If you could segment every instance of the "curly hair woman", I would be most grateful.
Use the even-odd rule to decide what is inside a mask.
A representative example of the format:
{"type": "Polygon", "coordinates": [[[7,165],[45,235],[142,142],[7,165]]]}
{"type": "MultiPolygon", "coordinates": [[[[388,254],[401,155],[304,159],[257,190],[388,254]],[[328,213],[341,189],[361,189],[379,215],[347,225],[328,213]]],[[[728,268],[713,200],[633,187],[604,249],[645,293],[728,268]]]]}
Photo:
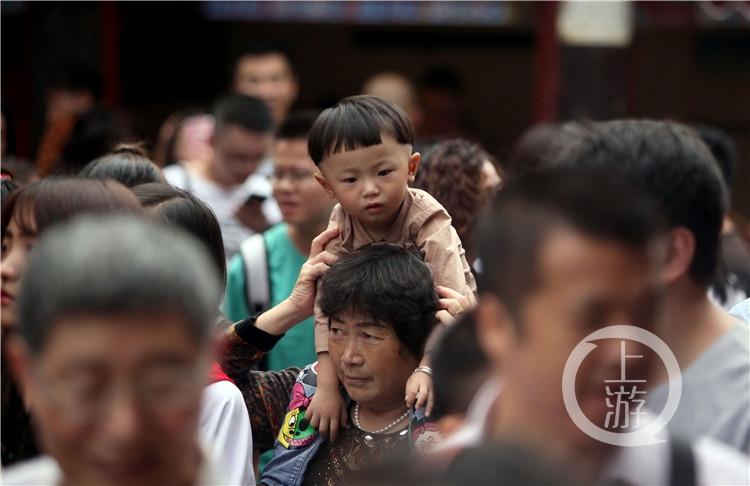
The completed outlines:
{"type": "Polygon", "coordinates": [[[430,193],[443,205],[452,218],[454,226],[465,248],[468,262],[473,262],[475,258],[473,224],[480,211],[489,200],[501,181],[489,154],[476,144],[462,139],[453,139],[436,144],[426,155],[417,174],[414,186],[430,193]]]}

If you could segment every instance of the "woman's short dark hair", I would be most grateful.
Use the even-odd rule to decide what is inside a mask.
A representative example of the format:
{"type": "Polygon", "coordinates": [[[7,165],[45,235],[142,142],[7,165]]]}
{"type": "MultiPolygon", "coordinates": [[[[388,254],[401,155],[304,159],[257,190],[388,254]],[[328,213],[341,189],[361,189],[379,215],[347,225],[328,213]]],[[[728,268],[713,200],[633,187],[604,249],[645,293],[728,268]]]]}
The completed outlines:
{"type": "Polygon", "coordinates": [[[435,314],[438,309],[438,299],[430,272],[417,250],[386,244],[373,244],[341,257],[322,277],[320,288],[320,310],[330,321],[348,313],[356,313],[392,327],[397,338],[415,358],[420,359],[423,354],[426,341],[437,322],[435,314]]]}
{"type": "Polygon", "coordinates": [[[109,153],[92,161],[83,168],[79,175],[88,178],[108,178],[113,179],[131,188],[137,185],[153,182],[164,182],[164,178],[160,168],[148,158],[146,151],[138,144],[120,144],[109,153]]]}
{"type": "Polygon", "coordinates": [[[151,213],[173,225],[182,228],[200,240],[208,249],[222,282],[226,282],[226,262],[223,241],[220,226],[212,210],[199,199],[189,193],[164,183],[148,183],[133,188],[133,192],[147,212],[151,213]]]}
{"type": "Polygon", "coordinates": [[[359,95],[343,99],[334,106],[325,110],[319,115],[310,132],[308,148],[312,160],[318,165],[329,155],[344,151],[373,146],[382,143],[382,133],[391,136],[400,144],[413,145],[415,137],[414,130],[407,114],[395,104],[382,98],[369,95],[359,95]]]}
{"type": "Polygon", "coordinates": [[[49,226],[69,219],[81,213],[126,212],[141,212],[142,209],[136,197],[124,186],[115,180],[103,180],[66,177],[49,177],[22,187],[11,194],[3,205],[2,212],[2,234],[3,238],[11,220],[15,220],[22,231],[31,234],[40,234],[49,226]]]}

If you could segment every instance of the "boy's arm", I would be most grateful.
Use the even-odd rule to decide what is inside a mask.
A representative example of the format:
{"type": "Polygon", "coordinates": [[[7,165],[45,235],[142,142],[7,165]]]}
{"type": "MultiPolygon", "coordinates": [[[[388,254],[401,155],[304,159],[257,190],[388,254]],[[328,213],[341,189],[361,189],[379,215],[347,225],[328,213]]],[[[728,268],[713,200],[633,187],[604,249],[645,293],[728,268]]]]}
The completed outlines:
{"type": "Polygon", "coordinates": [[[458,291],[468,299],[471,305],[476,304],[476,280],[466,259],[465,252],[458,235],[451,223],[451,218],[443,208],[436,203],[435,207],[417,230],[416,242],[431,272],[436,286],[443,286],[458,291]]]}

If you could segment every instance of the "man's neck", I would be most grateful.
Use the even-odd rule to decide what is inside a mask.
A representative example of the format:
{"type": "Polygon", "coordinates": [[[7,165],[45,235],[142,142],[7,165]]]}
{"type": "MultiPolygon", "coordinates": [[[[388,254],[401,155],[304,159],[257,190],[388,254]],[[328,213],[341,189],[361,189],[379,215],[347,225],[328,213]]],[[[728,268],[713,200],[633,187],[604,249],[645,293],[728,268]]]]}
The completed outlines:
{"type": "Polygon", "coordinates": [[[727,332],[735,323],[734,318],[725,311],[711,302],[708,297],[706,288],[696,283],[688,277],[684,276],[667,287],[661,316],[657,324],[656,333],[664,340],[676,357],[681,369],[685,369],[719,338],[727,332]]]}
{"type": "Polygon", "coordinates": [[[492,409],[489,426],[491,438],[500,441],[527,447],[554,462],[571,466],[571,470],[576,472],[579,479],[593,482],[601,473],[602,469],[610,457],[613,450],[611,446],[583,436],[582,431],[554,433],[554,429],[567,426],[574,427],[566,413],[562,410],[557,418],[549,416],[549,410],[540,410],[540,416],[530,412],[536,405],[527,405],[517,397],[521,396],[513,390],[513,386],[507,382],[492,409]],[[577,443],[571,443],[563,438],[580,433],[577,443]]]}
{"type": "Polygon", "coordinates": [[[325,222],[314,222],[316,223],[302,224],[288,224],[288,235],[295,248],[303,255],[308,255],[311,247],[312,241],[315,237],[326,229],[327,223],[325,222]]]}

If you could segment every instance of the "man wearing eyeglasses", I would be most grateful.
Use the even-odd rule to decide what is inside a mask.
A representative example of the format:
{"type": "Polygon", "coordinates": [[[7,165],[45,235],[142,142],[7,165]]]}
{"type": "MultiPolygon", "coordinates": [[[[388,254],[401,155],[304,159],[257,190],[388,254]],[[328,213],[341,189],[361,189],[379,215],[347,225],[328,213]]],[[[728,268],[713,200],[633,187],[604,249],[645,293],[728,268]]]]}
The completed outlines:
{"type": "Polygon", "coordinates": [[[212,354],[210,329],[220,297],[219,279],[203,247],[184,233],[131,217],[109,217],[105,220],[88,217],[49,231],[35,248],[23,278],[19,302],[20,334],[10,345],[11,362],[33,416],[37,434],[48,456],[11,468],[3,474],[3,484],[176,485],[225,484],[222,472],[213,468],[210,452],[197,444],[196,431],[202,391],[207,382],[212,354]]]}
{"type": "MultiPolygon", "coordinates": [[[[307,144],[308,134],[317,114],[308,112],[299,112],[289,116],[279,130],[273,147],[274,171],[270,178],[273,190],[273,196],[280,208],[284,222],[259,235],[253,235],[241,245],[241,250],[230,262],[227,273],[227,289],[224,304],[224,312],[231,321],[235,322],[276,305],[288,297],[293,288],[300,270],[305,261],[313,238],[325,230],[335,201],[328,196],[314,178],[315,165],[308,153],[307,144]]],[[[314,347],[312,318],[289,330],[274,348],[266,355],[263,367],[270,370],[280,370],[291,366],[302,367],[317,360],[314,347]]]]}

